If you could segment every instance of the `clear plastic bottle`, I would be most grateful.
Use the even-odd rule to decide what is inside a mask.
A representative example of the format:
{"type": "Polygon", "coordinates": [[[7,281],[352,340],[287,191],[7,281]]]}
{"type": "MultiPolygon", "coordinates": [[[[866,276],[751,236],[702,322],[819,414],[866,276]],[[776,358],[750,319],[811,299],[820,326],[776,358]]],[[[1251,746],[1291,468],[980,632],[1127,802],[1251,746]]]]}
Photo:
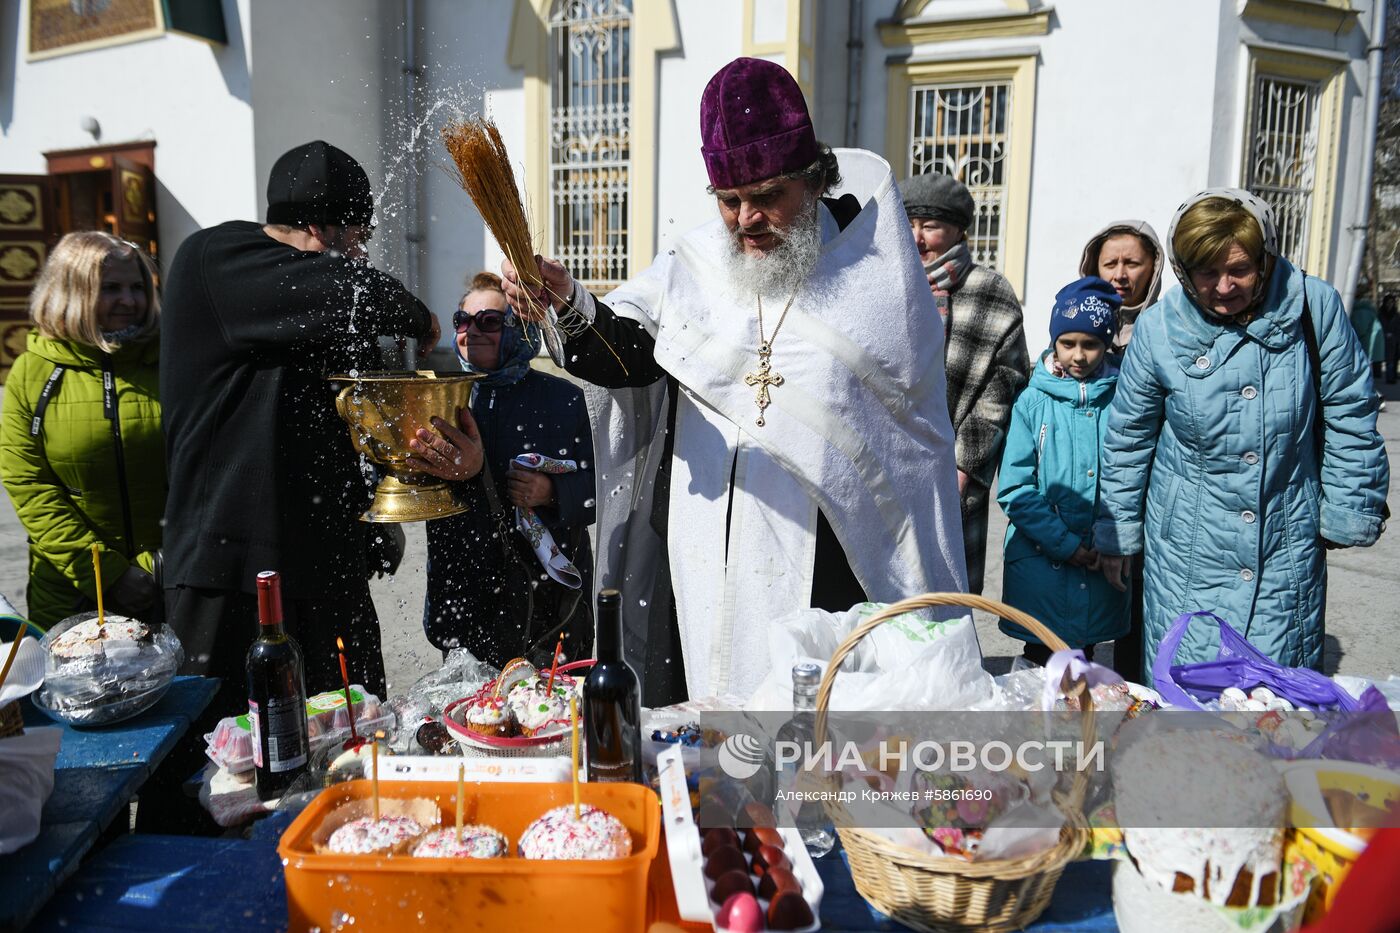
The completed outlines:
{"type": "MultiPolygon", "coordinates": [[[[820,666],[814,663],[806,662],[793,665],[792,672],[794,716],[779,731],[779,741],[796,741],[805,749],[813,745],[816,698],[822,674],[820,666]]],[[[815,800],[800,802],[795,814],[795,821],[802,839],[812,858],[820,858],[831,852],[835,845],[836,837],[834,827],[821,802],[815,800]]],[[[783,767],[778,780],[779,787],[786,791],[813,791],[821,789],[818,782],[809,779],[802,773],[800,761],[783,767]]]]}

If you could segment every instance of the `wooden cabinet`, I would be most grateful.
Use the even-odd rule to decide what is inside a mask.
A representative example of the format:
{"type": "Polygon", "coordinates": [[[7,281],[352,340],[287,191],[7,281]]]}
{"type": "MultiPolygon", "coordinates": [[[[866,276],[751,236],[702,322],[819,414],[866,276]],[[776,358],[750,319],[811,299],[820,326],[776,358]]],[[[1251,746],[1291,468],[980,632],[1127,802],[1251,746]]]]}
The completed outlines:
{"type": "Polygon", "coordinates": [[[85,230],[103,230],[137,244],[159,262],[155,203],[154,142],[144,142],[45,153],[49,171],[48,175],[0,175],[0,385],[4,380],[16,356],[24,351],[28,329],[28,300],[50,250],[64,233],[85,230]]]}

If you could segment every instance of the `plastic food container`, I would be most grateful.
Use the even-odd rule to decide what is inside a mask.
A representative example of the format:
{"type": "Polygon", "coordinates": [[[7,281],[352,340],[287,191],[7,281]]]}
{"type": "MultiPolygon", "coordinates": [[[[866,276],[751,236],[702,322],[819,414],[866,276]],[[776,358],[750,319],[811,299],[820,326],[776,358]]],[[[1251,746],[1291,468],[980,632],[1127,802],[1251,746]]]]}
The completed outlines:
{"type": "Polygon", "coordinates": [[[1308,760],[1291,763],[1282,770],[1292,801],[1289,821],[1294,828],[1287,833],[1286,853],[1299,855],[1317,868],[1319,875],[1310,896],[1304,918],[1306,923],[1318,919],[1330,909],[1338,889],[1367,844],[1366,840],[1346,828],[1336,827],[1324,794],[1335,791],[1349,794],[1380,811],[1386,811],[1400,799],[1400,773],[1365,764],[1327,760],[1308,760]]]}
{"type": "MultiPolygon", "coordinates": [[[[627,858],[603,861],[536,861],[514,856],[520,834],[536,818],[551,808],[573,802],[571,784],[507,783],[466,784],[466,822],[491,824],[508,837],[512,857],[488,860],[414,858],[407,856],[358,856],[314,853],[311,838],[324,819],[340,804],[370,797],[370,781],[351,781],[324,790],[283,833],[278,850],[284,862],[290,930],[306,933],[314,929],[497,931],[519,929],[566,930],[570,933],[632,933],[645,929],[648,916],[648,873],[658,851],[660,831],[659,803],[654,792],[634,784],[581,784],[581,802],[601,807],[620,819],[633,835],[633,854],[627,858]]],[[[442,825],[454,825],[456,782],[380,781],[381,798],[434,800],[442,811],[442,825]]]]}
{"type": "MultiPolygon", "coordinates": [[[[227,717],[219,721],[214,731],[204,735],[207,757],[216,764],[235,774],[252,771],[254,767],[251,724],[247,713],[234,717],[227,717]]],[[[307,706],[310,751],[314,754],[351,736],[350,720],[343,691],[330,691],[308,698],[307,706]]],[[[359,685],[351,685],[351,697],[354,705],[356,730],[360,736],[372,736],[376,730],[392,728],[395,720],[392,710],[382,706],[379,698],[359,685]]]]}

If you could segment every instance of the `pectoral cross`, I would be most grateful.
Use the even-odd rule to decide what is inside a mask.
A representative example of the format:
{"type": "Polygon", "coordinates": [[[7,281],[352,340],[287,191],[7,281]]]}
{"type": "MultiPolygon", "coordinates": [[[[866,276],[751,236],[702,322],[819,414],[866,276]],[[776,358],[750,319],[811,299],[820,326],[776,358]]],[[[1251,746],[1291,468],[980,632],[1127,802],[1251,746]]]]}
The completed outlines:
{"type": "Polygon", "coordinates": [[[757,371],[748,373],[745,377],[745,384],[756,387],[755,401],[759,410],[756,425],[760,427],[765,425],[764,411],[770,404],[770,387],[777,387],[782,385],[785,379],[779,374],[771,371],[770,363],[772,351],[770,343],[764,342],[759,344],[758,353],[759,361],[757,371]]]}

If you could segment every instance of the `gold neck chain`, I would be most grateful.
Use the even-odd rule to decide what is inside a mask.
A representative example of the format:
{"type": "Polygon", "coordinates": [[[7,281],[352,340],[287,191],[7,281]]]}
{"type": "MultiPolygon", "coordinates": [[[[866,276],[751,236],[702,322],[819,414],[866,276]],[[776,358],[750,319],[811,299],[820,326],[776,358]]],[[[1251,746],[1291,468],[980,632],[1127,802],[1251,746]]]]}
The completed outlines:
{"type": "Polygon", "coordinates": [[[788,300],[775,327],[772,338],[764,338],[764,324],[762,300],[761,295],[757,296],[758,320],[760,343],[759,353],[762,354],[766,352],[771,354],[771,345],[776,339],[778,334],[795,299],[797,293],[795,291],[788,300]]]}

